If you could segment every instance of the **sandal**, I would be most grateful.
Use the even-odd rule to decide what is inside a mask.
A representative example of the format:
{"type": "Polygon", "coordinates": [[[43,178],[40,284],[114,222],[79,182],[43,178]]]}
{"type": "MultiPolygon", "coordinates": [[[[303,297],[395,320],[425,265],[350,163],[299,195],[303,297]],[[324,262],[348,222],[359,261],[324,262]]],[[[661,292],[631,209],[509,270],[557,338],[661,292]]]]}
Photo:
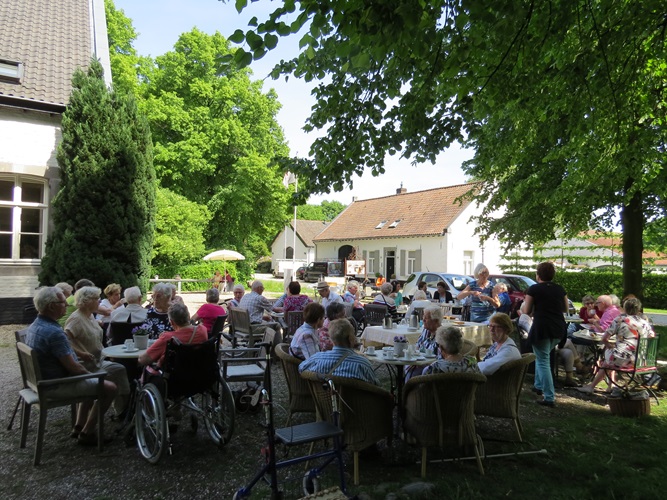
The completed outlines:
{"type": "Polygon", "coordinates": [[[70,434],[70,437],[73,439],[77,439],[81,433],[82,431],[82,426],[78,425],[75,425],[72,430],[70,434]]]}

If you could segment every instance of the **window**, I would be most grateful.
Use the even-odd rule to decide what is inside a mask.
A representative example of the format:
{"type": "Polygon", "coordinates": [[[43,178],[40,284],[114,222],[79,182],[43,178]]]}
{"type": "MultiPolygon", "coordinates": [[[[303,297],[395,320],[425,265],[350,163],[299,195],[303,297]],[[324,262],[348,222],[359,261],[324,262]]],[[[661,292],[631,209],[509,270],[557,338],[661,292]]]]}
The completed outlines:
{"type": "Polygon", "coordinates": [[[473,274],[473,270],[474,252],[472,251],[463,251],[463,274],[469,275],[473,274]]]}
{"type": "Polygon", "coordinates": [[[368,260],[368,266],[367,273],[369,274],[373,274],[376,272],[375,269],[375,260],[373,257],[369,257],[368,260]]]}
{"type": "Polygon", "coordinates": [[[397,226],[400,222],[402,220],[398,219],[396,220],[392,223],[392,224],[387,227],[392,228],[398,227],[397,226]]]}
{"type": "Polygon", "coordinates": [[[23,65],[18,62],[4,59],[0,59],[0,81],[4,81],[12,83],[20,83],[23,73],[23,65]]]}
{"type": "Polygon", "coordinates": [[[285,259],[293,259],[294,255],[294,249],[290,246],[286,248],[285,253],[285,259]]]}
{"type": "Polygon", "coordinates": [[[46,223],[47,195],[47,188],[45,182],[14,176],[0,176],[0,259],[41,259],[46,223]]]}
{"type": "Polygon", "coordinates": [[[381,229],[387,222],[387,220],[384,220],[380,222],[375,228],[376,229],[381,229]]]}
{"type": "Polygon", "coordinates": [[[407,272],[408,274],[412,274],[418,270],[415,269],[416,257],[416,251],[410,251],[408,252],[407,263],[407,272]]]}

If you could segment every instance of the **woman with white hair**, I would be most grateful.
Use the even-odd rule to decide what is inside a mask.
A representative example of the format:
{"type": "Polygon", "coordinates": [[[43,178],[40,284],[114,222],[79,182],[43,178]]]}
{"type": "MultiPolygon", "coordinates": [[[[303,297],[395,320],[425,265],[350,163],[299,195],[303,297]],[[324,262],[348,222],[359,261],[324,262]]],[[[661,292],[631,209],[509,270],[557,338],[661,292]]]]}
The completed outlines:
{"type": "Polygon", "coordinates": [[[490,302],[495,309],[495,313],[503,313],[509,315],[511,308],[511,299],[509,295],[507,286],[505,283],[499,282],[493,288],[490,302]]]}
{"type": "Polygon", "coordinates": [[[380,290],[381,293],[377,294],[374,299],[374,304],[381,304],[386,306],[389,314],[394,318],[397,317],[397,310],[394,299],[389,296],[393,290],[393,286],[390,282],[386,282],[381,285],[380,290]]]}
{"type": "Polygon", "coordinates": [[[471,281],[467,287],[457,295],[457,299],[462,300],[469,296],[471,300],[470,309],[470,319],[472,322],[483,323],[488,322],[489,318],[495,311],[492,298],[494,283],[489,280],[489,270],[485,265],[480,263],[475,267],[474,274],[475,280],[471,281]]]}
{"type": "Polygon", "coordinates": [[[357,322],[360,323],[364,321],[365,315],[365,311],[363,306],[360,301],[359,287],[359,283],[355,280],[349,280],[347,283],[347,289],[343,296],[343,300],[344,302],[353,304],[352,315],[357,322]]]}
{"type": "MultiPolygon", "coordinates": [[[[75,295],[75,304],[77,309],[71,314],[66,323],[65,330],[71,345],[81,363],[88,371],[93,372],[103,370],[108,373],[108,379],[118,386],[118,395],[114,402],[115,410],[118,415],[126,408],[130,390],[125,367],[119,364],[108,361],[102,359],[101,352],[103,348],[103,332],[102,328],[94,316],[98,309],[101,290],[96,287],[87,286],[79,289],[75,295]]],[[[91,404],[80,404],[75,427],[72,433],[72,437],[78,437],[86,421],[91,404]]],[[[90,439],[95,439],[94,434],[90,439]]]]}
{"type": "Polygon", "coordinates": [[[172,297],[172,286],[167,283],[158,283],[153,286],[152,295],[153,304],[148,310],[146,320],[152,327],[152,333],[149,335],[151,339],[157,339],[163,331],[171,331],[172,327],[169,319],[168,312],[172,297]]]}

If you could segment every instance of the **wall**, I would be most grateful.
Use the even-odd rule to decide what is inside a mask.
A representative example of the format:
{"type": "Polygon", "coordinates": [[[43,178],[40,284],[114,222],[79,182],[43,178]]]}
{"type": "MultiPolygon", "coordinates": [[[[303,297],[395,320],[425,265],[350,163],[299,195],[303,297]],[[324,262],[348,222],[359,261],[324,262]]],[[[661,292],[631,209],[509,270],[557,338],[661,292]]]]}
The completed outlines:
{"type": "MultiPolygon", "coordinates": [[[[271,264],[272,269],[276,269],[276,260],[285,258],[285,247],[293,247],[294,243],[294,232],[290,224],[283,229],[271,246],[271,252],[272,260],[271,264]],[[285,237],[287,241],[285,243],[285,237]]],[[[297,236],[294,257],[297,260],[304,260],[308,263],[315,261],[316,257],[315,247],[306,247],[301,240],[297,236]]],[[[298,230],[298,220],[297,222],[297,232],[298,230]]]]}
{"type": "MultiPolygon", "coordinates": [[[[59,170],[56,159],[56,148],[61,139],[60,128],[60,115],[33,111],[28,111],[0,106],[0,139],[2,143],[0,150],[0,173],[10,173],[37,178],[48,179],[47,190],[47,197],[49,205],[58,187],[59,181],[59,170]]],[[[40,270],[39,261],[1,259],[0,264],[0,309],[4,310],[0,318],[0,323],[20,323],[22,318],[22,306],[30,303],[38,283],[37,276],[40,270]]],[[[44,219],[49,220],[48,209],[44,219]]]]}

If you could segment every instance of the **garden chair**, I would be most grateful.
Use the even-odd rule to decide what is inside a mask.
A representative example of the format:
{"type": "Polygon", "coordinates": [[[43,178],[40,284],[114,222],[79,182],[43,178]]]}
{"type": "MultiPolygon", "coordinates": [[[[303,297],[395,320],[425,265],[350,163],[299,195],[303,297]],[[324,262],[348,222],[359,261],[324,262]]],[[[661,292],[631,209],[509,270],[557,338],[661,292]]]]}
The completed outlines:
{"type": "Polygon", "coordinates": [[[287,383],[289,395],[289,414],[286,426],[290,425],[293,413],[315,413],[315,404],[307,381],[301,377],[298,368],[302,360],[291,355],[289,351],[289,344],[282,343],[277,346],[275,351],[277,356],[282,362],[283,369],[287,383]]]}

